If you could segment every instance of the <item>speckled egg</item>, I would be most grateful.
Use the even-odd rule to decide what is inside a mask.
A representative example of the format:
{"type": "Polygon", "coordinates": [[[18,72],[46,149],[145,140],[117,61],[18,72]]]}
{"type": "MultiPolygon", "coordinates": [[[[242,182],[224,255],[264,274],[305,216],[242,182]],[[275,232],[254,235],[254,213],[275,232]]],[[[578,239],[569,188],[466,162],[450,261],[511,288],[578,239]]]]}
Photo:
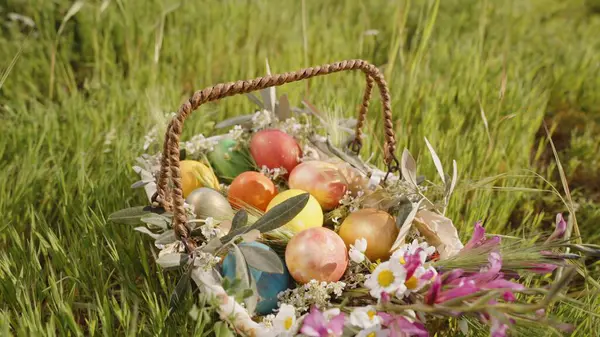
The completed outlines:
{"type": "Polygon", "coordinates": [[[302,156],[302,151],[296,140],[291,136],[280,130],[274,129],[262,130],[253,135],[250,144],[250,151],[253,158],[259,168],[265,166],[270,169],[283,168],[288,172],[283,177],[287,177],[292,170],[299,164],[302,156]]]}

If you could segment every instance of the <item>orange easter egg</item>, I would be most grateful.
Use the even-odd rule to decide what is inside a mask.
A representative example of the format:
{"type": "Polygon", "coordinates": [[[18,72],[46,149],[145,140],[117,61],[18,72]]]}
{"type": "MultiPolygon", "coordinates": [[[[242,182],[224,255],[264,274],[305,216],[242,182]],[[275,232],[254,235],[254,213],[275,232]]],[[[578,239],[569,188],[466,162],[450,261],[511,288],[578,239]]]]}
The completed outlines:
{"type": "Polygon", "coordinates": [[[261,173],[252,171],[247,171],[236,177],[232,182],[229,188],[228,199],[231,204],[238,207],[251,206],[265,212],[269,203],[277,194],[277,189],[271,180],[261,173]]]}
{"type": "Polygon", "coordinates": [[[384,211],[372,208],[362,209],[352,213],[343,221],[338,233],[348,247],[358,239],[364,238],[367,242],[367,248],[365,254],[370,261],[375,262],[378,258],[385,262],[391,255],[390,250],[399,233],[399,230],[396,225],[394,217],[384,211]]]}

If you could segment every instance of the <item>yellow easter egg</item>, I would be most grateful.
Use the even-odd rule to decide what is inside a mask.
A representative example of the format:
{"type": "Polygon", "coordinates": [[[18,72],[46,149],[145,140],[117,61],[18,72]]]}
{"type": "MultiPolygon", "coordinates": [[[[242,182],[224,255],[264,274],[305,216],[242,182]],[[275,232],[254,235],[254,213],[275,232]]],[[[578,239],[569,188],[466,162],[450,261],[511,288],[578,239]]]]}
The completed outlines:
{"type": "Polygon", "coordinates": [[[184,160],[180,162],[181,180],[184,199],[194,190],[201,187],[206,187],[218,190],[220,187],[218,180],[211,168],[200,162],[192,160],[184,160]]]}
{"type": "MultiPolygon", "coordinates": [[[[323,225],[323,211],[318,201],[310,194],[309,200],[304,209],[284,226],[296,233],[309,228],[319,227],[323,225]]],[[[306,193],[305,191],[297,189],[291,189],[282,192],[275,196],[267,206],[267,211],[288,199],[298,195],[306,193]]]]}

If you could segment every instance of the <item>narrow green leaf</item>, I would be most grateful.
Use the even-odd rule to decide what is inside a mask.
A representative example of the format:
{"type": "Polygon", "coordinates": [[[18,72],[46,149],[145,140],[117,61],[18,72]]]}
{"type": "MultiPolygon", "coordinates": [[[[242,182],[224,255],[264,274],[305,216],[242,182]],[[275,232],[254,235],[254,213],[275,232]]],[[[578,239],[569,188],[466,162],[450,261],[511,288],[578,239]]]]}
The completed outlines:
{"type": "Polygon", "coordinates": [[[174,312],[184,298],[188,291],[190,287],[191,272],[192,268],[191,267],[182,277],[178,282],[173,292],[170,297],[170,306],[169,313],[174,312]]]}
{"type": "Polygon", "coordinates": [[[169,228],[171,223],[171,219],[161,215],[154,213],[150,213],[143,216],[142,215],[141,221],[147,224],[153,225],[164,229],[168,229],[169,228]]]}
{"type": "Polygon", "coordinates": [[[242,125],[251,122],[252,120],[253,115],[241,115],[243,116],[238,116],[228,119],[225,120],[216,124],[214,128],[219,129],[229,127],[237,125],[242,125]]]}
{"type": "Polygon", "coordinates": [[[168,253],[170,254],[165,254],[159,257],[156,261],[162,268],[167,269],[176,269],[186,264],[190,257],[186,254],[178,253],[168,253]]]}
{"type": "Polygon", "coordinates": [[[242,283],[242,286],[246,288],[250,286],[250,273],[248,272],[248,268],[243,254],[238,246],[234,244],[231,244],[234,256],[235,262],[235,272],[236,278],[240,279],[242,283]]]}
{"type": "Polygon", "coordinates": [[[255,222],[248,230],[256,229],[263,233],[276,229],[284,225],[293,219],[297,215],[299,214],[309,201],[309,193],[304,193],[288,199],[271,209],[255,222]]]}
{"type": "Polygon", "coordinates": [[[432,156],[433,161],[440,177],[441,178],[444,185],[446,184],[446,182],[444,170],[441,161],[439,157],[426,137],[425,136],[425,141],[428,148],[432,156]]]}
{"type": "Polygon", "coordinates": [[[230,231],[233,231],[239,228],[241,228],[247,225],[248,221],[248,215],[246,211],[244,210],[239,210],[234,216],[232,220],[232,223],[230,231]]]}
{"type": "Polygon", "coordinates": [[[135,225],[142,224],[141,218],[144,216],[152,213],[147,206],[137,206],[139,207],[134,207],[121,210],[113,213],[108,216],[108,220],[117,223],[131,225],[135,225]]]}
{"type": "Polygon", "coordinates": [[[250,245],[240,245],[239,248],[243,254],[248,265],[256,269],[269,273],[273,273],[282,274],[284,271],[283,263],[277,254],[273,251],[250,245]]]}
{"type": "Polygon", "coordinates": [[[172,243],[176,241],[177,239],[174,230],[170,230],[166,231],[157,238],[155,242],[156,245],[164,245],[172,243]]]}
{"type": "Polygon", "coordinates": [[[214,334],[215,332],[215,337],[233,337],[235,336],[233,332],[229,329],[226,322],[222,321],[216,321],[213,326],[214,334]]]}

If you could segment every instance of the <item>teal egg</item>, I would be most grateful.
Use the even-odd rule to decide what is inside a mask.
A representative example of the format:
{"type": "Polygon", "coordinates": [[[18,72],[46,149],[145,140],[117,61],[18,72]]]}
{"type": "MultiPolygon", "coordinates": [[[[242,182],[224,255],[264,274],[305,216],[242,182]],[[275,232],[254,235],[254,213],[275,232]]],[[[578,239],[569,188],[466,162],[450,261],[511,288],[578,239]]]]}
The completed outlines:
{"type": "Polygon", "coordinates": [[[221,140],[214,148],[214,150],[208,154],[208,158],[214,171],[221,180],[226,182],[230,182],[241,173],[254,170],[254,164],[251,156],[246,148],[240,149],[233,149],[238,144],[235,140],[227,138],[221,140]]]}
{"type": "MultiPolygon", "coordinates": [[[[282,274],[264,272],[249,266],[250,273],[256,282],[257,291],[259,296],[256,311],[258,314],[263,315],[271,314],[277,307],[278,300],[277,295],[284,290],[288,289],[290,281],[290,274],[282,258],[281,261],[284,266],[284,273],[282,274]]],[[[232,281],[235,279],[236,262],[233,254],[228,254],[223,261],[222,271],[222,275],[232,281]]],[[[273,251],[270,247],[258,242],[249,242],[247,243],[241,243],[240,246],[249,245],[273,251]]]]}

